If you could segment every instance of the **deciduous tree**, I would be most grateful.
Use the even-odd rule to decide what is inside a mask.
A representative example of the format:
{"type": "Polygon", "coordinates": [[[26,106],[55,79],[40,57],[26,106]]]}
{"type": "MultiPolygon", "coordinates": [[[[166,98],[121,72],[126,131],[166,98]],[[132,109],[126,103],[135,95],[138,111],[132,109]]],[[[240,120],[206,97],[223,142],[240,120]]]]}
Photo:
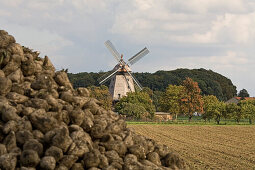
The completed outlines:
{"type": "Polygon", "coordinates": [[[143,92],[147,93],[151,98],[153,94],[153,92],[149,87],[145,87],[142,89],[142,93],[143,92]]]}
{"type": "Polygon", "coordinates": [[[166,90],[164,94],[161,96],[160,101],[160,110],[165,111],[163,112],[168,112],[173,115],[175,115],[175,119],[177,120],[177,116],[181,113],[182,113],[183,109],[183,100],[186,96],[185,94],[185,90],[184,86],[169,85],[166,90]]]}
{"type": "Polygon", "coordinates": [[[222,117],[226,118],[226,104],[224,102],[220,102],[216,97],[217,96],[210,95],[208,96],[204,96],[203,99],[203,107],[204,111],[203,115],[202,115],[205,120],[209,120],[213,118],[217,123],[218,124],[219,124],[222,118],[222,117]]]}
{"type": "Polygon", "coordinates": [[[131,117],[137,119],[139,119],[147,117],[149,113],[146,110],[143,106],[131,103],[128,103],[124,102],[123,104],[122,102],[122,106],[118,111],[118,113],[122,115],[126,115],[127,117],[131,117]]]}
{"type": "Polygon", "coordinates": [[[228,104],[226,106],[226,111],[228,115],[228,117],[235,119],[237,122],[238,124],[240,121],[244,116],[241,112],[241,107],[236,104],[232,103],[228,104]]]}
{"type": "Polygon", "coordinates": [[[238,97],[244,97],[242,98],[246,97],[249,97],[249,94],[247,90],[245,89],[243,89],[241,90],[240,91],[238,94],[238,97]]]}
{"type": "Polygon", "coordinates": [[[160,109],[160,100],[161,96],[165,93],[161,91],[153,91],[152,100],[153,100],[153,104],[155,107],[156,111],[163,111],[161,110],[160,109]]]}
{"type": "Polygon", "coordinates": [[[255,101],[242,101],[240,102],[241,112],[245,118],[249,119],[249,123],[252,124],[253,120],[254,122],[255,116],[255,101]]]}
{"type": "Polygon", "coordinates": [[[209,112],[211,105],[211,104],[219,102],[219,101],[216,96],[212,95],[207,95],[209,96],[204,96],[202,97],[203,103],[203,110],[204,112],[202,116],[203,119],[206,120],[210,121],[213,117],[213,115],[211,115],[211,112],[209,112]]]}
{"type": "Polygon", "coordinates": [[[89,86],[88,89],[90,92],[90,96],[95,98],[101,102],[102,103],[102,107],[103,107],[107,110],[111,110],[112,104],[112,98],[107,86],[101,85],[103,86],[96,87],[98,86],[89,86]]]}
{"type": "Polygon", "coordinates": [[[220,122],[221,118],[226,116],[225,112],[226,113],[225,109],[226,111],[226,104],[223,102],[219,102],[218,100],[218,102],[210,104],[208,111],[212,113],[211,114],[217,123],[218,125],[220,122]]]}
{"type": "Polygon", "coordinates": [[[201,91],[199,87],[197,82],[194,81],[190,78],[186,78],[183,82],[183,86],[185,87],[186,99],[185,104],[187,109],[187,113],[189,117],[189,120],[190,122],[193,116],[194,112],[197,112],[202,113],[203,111],[203,103],[201,93],[201,91]]]}
{"type": "Polygon", "coordinates": [[[148,114],[149,112],[149,118],[153,118],[154,116],[155,111],[155,107],[152,103],[152,101],[148,94],[144,92],[134,92],[132,93],[127,93],[127,96],[122,97],[119,102],[115,105],[115,109],[118,113],[120,110],[124,110],[122,109],[127,106],[126,103],[130,103],[144,107],[147,112],[148,114]]]}

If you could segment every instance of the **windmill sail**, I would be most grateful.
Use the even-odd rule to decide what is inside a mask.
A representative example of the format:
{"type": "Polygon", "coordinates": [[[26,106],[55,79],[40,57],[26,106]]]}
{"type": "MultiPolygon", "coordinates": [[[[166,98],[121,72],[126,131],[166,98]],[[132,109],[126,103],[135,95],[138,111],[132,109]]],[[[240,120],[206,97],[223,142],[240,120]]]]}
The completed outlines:
{"type": "Polygon", "coordinates": [[[126,62],[123,60],[123,56],[120,56],[120,55],[111,42],[109,40],[105,42],[105,45],[117,61],[118,63],[113,70],[107,73],[98,79],[99,84],[102,84],[111,79],[110,85],[109,88],[110,93],[112,94],[113,100],[118,100],[122,97],[127,95],[128,92],[135,92],[135,85],[138,87],[137,90],[142,90],[142,86],[134,76],[132,75],[131,70],[129,66],[134,64],[138,61],[143,57],[149,53],[149,51],[146,47],[132,57],[126,62]]]}
{"type": "Polygon", "coordinates": [[[105,45],[109,50],[118,62],[119,62],[121,58],[119,53],[118,52],[115,48],[113,44],[112,44],[109,40],[105,42],[105,45]]]}
{"type": "Polygon", "coordinates": [[[104,83],[108,80],[116,73],[121,69],[119,68],[117,69],[115,71],[115,69],[105,74],[101,77],[98,79],[99,84],[103,84],[104,83]]]}
{"type": "Polygon", "coordinates": [[[142,86],[134,76],[128,71],[127,72],[132,78],[137,85],[140,90],[144,89],[143,88],[142,86]]]}
{"type": "Polygon", "coordinates": [[[143,49],[135,55],[128,60],[128,64],[129,63],[132,65],[142,58],[143,57],[149,53],[149,51],[146,47],[143,49]]]}
{"type": "Polygon", "coordinates": [[[131,92],[132,90],[130,86],[129,82],[125,74],[124,75],[125,80],[127,83],[128,88],[131,92]]]}

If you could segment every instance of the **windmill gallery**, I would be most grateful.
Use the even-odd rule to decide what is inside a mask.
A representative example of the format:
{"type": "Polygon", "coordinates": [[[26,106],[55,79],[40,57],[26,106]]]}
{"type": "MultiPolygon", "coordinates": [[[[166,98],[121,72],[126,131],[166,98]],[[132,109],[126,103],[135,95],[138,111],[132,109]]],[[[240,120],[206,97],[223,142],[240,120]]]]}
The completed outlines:
{"type": "Polygon", "coordinates": [[[99,84],[103,84],[109,80],[111,80],[109,88],[109,90],[112,96],[113,100],[118,100],[129,92],[134,92],[136,88],[138,90],[142,90],[142,86],[134,76],[131,72],[130,65],[134,64],[143,57],[149,53],[149,51],[146,47],[139,52],[135,55],[133,57],[129,58],[127,62],[126,63],[123,59],[123,53],[121,56],[110,41],[109,40],[105,42],[106,46],[115,58],[116,59],[118,63],[113,69],[113,70],[107,73],[98,79],[99,84]],[[134,87],[137,86],[137,88],[134,87]]]}

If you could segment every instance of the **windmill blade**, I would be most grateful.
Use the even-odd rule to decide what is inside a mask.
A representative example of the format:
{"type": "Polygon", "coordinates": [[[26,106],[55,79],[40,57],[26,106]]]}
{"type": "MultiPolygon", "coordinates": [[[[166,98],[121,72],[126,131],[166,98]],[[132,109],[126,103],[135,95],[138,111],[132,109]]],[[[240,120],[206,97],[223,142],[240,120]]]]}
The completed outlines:
{"type": "Polygon", "coordinates": [[[143,57],[149,53],[149,51],[146,47],[143,49],[135,55],[128,60],[128,64],[129,63],[132,65],[142,58],[143,57]]]}
{"type": "Polygon", "coordinates": [[[141,90],[143,89],[142,85],[138,82],[138,80],[131,74],[132,73],[127,70],[127,72],[132,78],[137,85],[140,91],[141,90]]]}
{"type": "Polygon", "coordinates": [[[112,71],[105,74],[101,77],[98,79],[99,84],[103,84],[104,83],[108,80],[116,73],[121,69],[119,68],[115,70],[112,70],[112,71]]]}
{"type": "Polygon", "coordinates": [[[105,42],[105,45],[115,58],[119,63],[121,57],[120,56],[120,55],[116,49],[115,48],[113,44],[108,40],[105,42]]]}
{"type": "Polygon", "coordinates": [[[124,73],[124,77],[127,83],[128,87],[128,88],[130,91],[131,92],[132,91],[130,85],[129,86],[129,81],[127,79],[126,75],[124,73]]]}

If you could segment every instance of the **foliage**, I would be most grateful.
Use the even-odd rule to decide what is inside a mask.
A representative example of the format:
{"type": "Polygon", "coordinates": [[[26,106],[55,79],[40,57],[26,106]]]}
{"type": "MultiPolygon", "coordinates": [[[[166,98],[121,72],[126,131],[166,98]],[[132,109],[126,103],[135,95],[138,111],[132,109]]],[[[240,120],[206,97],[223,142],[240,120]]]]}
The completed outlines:
{"type": "Polygon", "coordinates": [[[163,112],[168,112],[173,115],[175,115],[177,121],[177,116],[183,112],[183,99],[188,96],[185,96],[185,90],[184,86],[169,85],[166,90],[164,94],[161,96],[160,101],[160,110],[165,111],[163,112]]]}
{"type": "Polygon", "coordinates": [[[212,116],[215,120],[217,123],[218,124],[219,124],[222,117],[226,117],[226,104],[223,102],[218,102],[220,101],[213,103],[212,102],[209,106],[207,111],[209,115],[213,115],[212,116]]]}
{"type": "Polygon", "coordinates": [[[150,88],[153,90],[157,90],[164,91],[169,84],[177,85],[181,85],[183,80],[187,77],[191,78],[198,83],[203,95],[214,95],[220,100],[226,101],[227,100],[235,96],[237,92],[235,87],[229,79],[217,73],[210,70],[200,69],[191,69],[193,70],[185,69],[176,69],[178,70],[168,71],[158,71],[152,74],[150,73],[135,73],[135,75],[141,84],[150,88]]]}
{"type": "Polygon", "coordinates": [[[241,100],[241,102],[239,104],[240,106],[244,104],[248,104],[255,105],[255,100],[241,100]]]}
{"type": "Polygon", "coordinates": [[[250,124],[252,124],[252,122],[255,118],[255,106],[251,104],[246,104],[241,107],[241,112],[244,116],[244,117],[249,119],[250,124]]]}
{"type": "Polygon", "coordinates": [[[213,117],[213,116],[210,111],[211,109],[211,105],[216,103],[219,102],[219,101],[216,96],[210,95],[206,96],[203,96],[202,101],[203,99],[203,109],[204,113],[203,113],[202,117],[204,120],[208,120],[210,121],[213,117]]]}
{"type": "MultiPolygon", "coordinates": [[[[127,93],[127,96],[122,97],[119,102],[115,105],[115,110],[118,112],[122,110],[126,110],[124,108],[127,106],[126,103],[131,103],[138,106],[144,107],[144,108],[148,114],[149,113],[148,117],[152,118],[154,117],[155,107],[152,103],[152,101],[150,97],[147,93],[143,92],[135,92],[131,93],[127,93]]],[[[142,114],[145,115],[146,113],[142,114]]],[[[130,104],[129,106],[131,107],[130,104]]],[[[140,116],[135,116],[138,117],[140,116]]]]}
{"type": "Polygon", "coordinates": [[[240,91],[238,94],[238,97],[244,97],[242,98],[246,97],[249,97],[249,94],[247,90],[245,89],[243,89],[241,90],[240,91]]]}
{"type": "Polygon", "coordinates": [[[107,86],[101,85],[103,86],[96,87],[98,86],[89,86],[88,89],[90,92],[90,96],[95,98],[101,102],[102,103],[102,107],[108,110],[111,110],[112,104],[112,98],[110,94],[107,86]]]}
{"type": "Polygon", "coordinates": [[[160,109],[160,100],[161,96],[165,93],[161,91],[153,91],[152,100],[153,100],[153,104],[155,107],[156,111],[163,111],[161,110],[160,109]]]}
{"type": "Polygon", "coordinates": [[[136,119],[140,119],[144,117],[147,117],[148,116],[148,112],[146,110],[143,106],[131,103],[129,103],[123,102],[122,105],[118,111],[119,114],[126,115],[128,117],[132,117],[136,119]]]}
{"type": "Polygon", "coordinates": [[[229,118],[233,118],[237,123],[241,122],[239,121],[244,118],[249,120],[249,123],[252,124],[252,123],[255,118],[255,100],[243,100],[238,104],[233,104],[235,103],[230,104],[226,104],[219,101],[217,99],[215,96],[209,95],[211,96],[204,96],[203,99],[204,104],[203,105],[204,110],[203,119],[208,120],[214,118],[218,125],[222,117],[226,118],[225,119],[229,118]]]}
{"type": "MultiPolygon", "coordinates": [[[[176,69],[178,70],[166,71],[158,71],[154,73],[134,73],[134,75],[138,80],[144,87],[148,87],[154,91],[165,91],[169,84],[176,85],[181,85],[183,80],[187,77],[191,78],[198,83],[203,95],[214,95],[220,100],[225,101],[235,96],[237,92],[236,87],[232,84],[231,80],[211,70],[199,69],[191,69],[193,70],[185,69],[176,69]]],[[[87,87],[93,85],[98,85],[97,79],[102,76],[105,72],[93,73],[89,73],[83,72],[85,73],[79,73],[75,74],[69,73],[68,75],[70,80],[75,88],[80,87],[87,87]]],[[[110,84],[108,80],[105,85],[110,84]]]]}
{"type": "Polygon", "coordinates": [[[244,119],[244,116],[241,111],[241,107],[236,104],[232,103],[228,104],[226,106],[226,112],[229,117],[235,119],[238,124],[243,117],[244,119]]]}
{"type": "Polygon", "coordinates": [[[93,77],[93,74],[92,73],[88,73],[84,72],[85,73],[78,73],[76,74],[68,73],[68,75],[70,82],[72,82],[74,88],[83,87],[87,87],[96,85],[96,81],[93,77]]]}
{"type": "Polygon", "coordinates": [[[147,93],[151,98],[153,94],[153,92],[149,87],[145,87],[142,89],[142,93],[143,92],[147,93]]]}
{"type": "Polygon", "coordinates": [[[255,101],[253,100],[249,101],[242,101],[240,102],[241,112],[244,117],[250,120],[249,121],[249,122],[251,125],[255,118],[255,101]]]}
{"type": "Polygon", "coordinates": [[[193,81],[191,78],[187,78],[183,81],[184,91],[186,94],[185,103],[185,107],[182,107],[187,109],[185,113],[189,115],[189,119],[190,121],[192,117],[194,112],[202,113],[203,111],[203,104],[202,97],[200,93],[201,93],[201,91],[199,87],[197,82],[193,81]]]}

